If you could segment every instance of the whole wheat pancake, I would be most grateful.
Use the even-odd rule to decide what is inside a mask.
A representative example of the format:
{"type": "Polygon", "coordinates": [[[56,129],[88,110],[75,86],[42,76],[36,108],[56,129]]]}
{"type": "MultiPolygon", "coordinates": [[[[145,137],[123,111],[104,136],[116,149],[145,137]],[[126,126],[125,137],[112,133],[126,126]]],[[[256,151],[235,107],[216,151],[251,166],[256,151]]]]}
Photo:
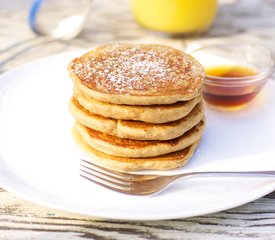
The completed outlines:
{"type": "Polygon", "coordinates": [[[202,121],[190,130],[179,137],[175,139],[162,141],[143,141],[127,139],[120,138],[113,136],[88,128],[83,125],[79,123],[75,123],[75,128],[79,133],[86,143],[93,148],[108,154],[115,156],[136,158],[157,156],[181,150],[192,144],[196,142],[201,138],[204,127],[204,121],[202,121]]]}
{"type": "Polygon", "coordinates": [[[172,104],[166,105],[137,106],[129,105],[123,105],[113,104],[96,100],[76,90],[75,91],[74,96],[81,105],[87,110],[92,113],[111,118],[127,120],[133,120],[146,122],[151,123],[164,123],[174,121],[182,118],[189,114],[196,104],[201,101],[201,97],[197,97],[189,101],[183,101],[172,104]]]}
{"type": "Polygon", "coordinates": [[[117,120],[112,118],[107,118],[100,115],[94,114],[91,113],[81,106],[75,98],[73,97],[70,102],[69,106],[71,114],[72,114],[76,121],[87,127],[100,131],[107,134],[116,136],[122,138],[126,138],[138,140],[167,140],[179,137],[189,130],[201,121],[204,117],[203,111],[203,107],[201,102],[197,104],[189,114],[183,118],[176,121],[166,123],[158,124],[147,123],[138,121],[117,120]]]}
{"type": "Polygon", "coordinates": [[[119,120],[119,124],[117,125],[118,133],[119,133],[118,137],[133,139],[140,140],[167,140],[174,139],[179,137],[191,129],[201,121],[204,120],[204,115],[203,110],[202,103],[198,103],[190,113],[186,116],[176,121],[166,123],[158,124],[147,123],[143,122],[119,120]]]}
{"type": "Polygon", "coordinates": [[[122,171],[126,171],[151,170],[164,170],[173,169],[184,166],[192,156],[199,142],[196,142],[182,150],[164,155],[154,157],[140,158],[128,158],[112,156],[104,153],[95,149],[91,147],[86,143],[78,132],[73,128],[73,135],[79,146],[84,150],[87,155],[91,157],[91,159],[84,159],[106,167],[122,171]]]}
{"type": "Polygon", "coordinates": [[[180,101],[187,101],[200,95],[204,76],[204,69],[193,57],[178,50],[167,46],[159,45],[131,44],[115,44],[111,45],[106,45],[96,48],[80,57],[73,60],[68,67],[68,72],[74,83],[77,88],[88,95],[97,100],[116,104],[141,105],[171,104],[180,101]]]}

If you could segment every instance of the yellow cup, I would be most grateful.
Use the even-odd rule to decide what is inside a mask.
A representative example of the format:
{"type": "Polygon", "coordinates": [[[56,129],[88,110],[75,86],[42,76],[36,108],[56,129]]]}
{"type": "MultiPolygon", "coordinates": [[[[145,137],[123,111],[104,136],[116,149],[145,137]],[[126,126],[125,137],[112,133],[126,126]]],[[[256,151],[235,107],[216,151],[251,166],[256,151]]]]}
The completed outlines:
{"type": "Polygon", "coordinates": [[[157,31],[173,34],[187,34],[206,32],[213,22],[215,18],[217,10],[217,0],[132,0],[132,11],[135,18],[140,25],[146,28],[157,31]]]}

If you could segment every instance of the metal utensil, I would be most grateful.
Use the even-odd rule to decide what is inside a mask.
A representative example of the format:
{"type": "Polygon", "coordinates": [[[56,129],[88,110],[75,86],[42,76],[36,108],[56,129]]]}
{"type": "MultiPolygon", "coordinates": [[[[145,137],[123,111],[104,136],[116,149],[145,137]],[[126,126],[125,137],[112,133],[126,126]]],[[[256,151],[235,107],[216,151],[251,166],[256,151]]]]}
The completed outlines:
{"type": "Polygon", "coordinates": [[[171,183],[178,179],[182,178],[193,177],[204,177],[209,176],[214,177],[223,176],[254,176],[275,177],[275,171],[222,171],[200,172],[194,172],[182,173],[174,175],[137,174],[122,172],[111,169],[97,165],[88,161],[82,159],[80,166],[80,175],[85,178],[100,185],[112,190],[119,192],[136,195],[146,195],[155,193],[161,191],[171,183]]]}

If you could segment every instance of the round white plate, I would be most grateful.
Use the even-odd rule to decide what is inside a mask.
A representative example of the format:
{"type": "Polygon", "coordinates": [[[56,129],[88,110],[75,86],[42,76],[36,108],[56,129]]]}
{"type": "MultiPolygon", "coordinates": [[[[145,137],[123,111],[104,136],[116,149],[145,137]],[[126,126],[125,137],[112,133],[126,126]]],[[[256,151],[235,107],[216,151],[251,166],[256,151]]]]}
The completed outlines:
{"type": "MultiPolygon", "coordinates": [[[[68,102],[72,94],[72,83],[67,75],[66,68],[70,60],[79,54],[71,53],[52,56],[30,63],[1,76],[0,81],[0,186],[21,197],[49,207],[97,217],[116,219],[139,220],[152,220],[182,218],[211,213],[235,207],[259,198],[275,189],[275,178],[259,177],[237,177],[195,178],[176,182],[160,194],[152,196],[132,196],[114,192],[92,183],[79,176],[79,160],[82,156],[72,139],[70,130],[73,124],[73,120],[68,111],[68,102]]],[[[198,170],[275,170],[275,112],[274,108],[275,96],[275,83],[270,80],[259,96],[245,109],[238,112],[217,112],[206,107],[207,126],[201,143],[198,149],[187,166],[174,172],[198,170]]]]}

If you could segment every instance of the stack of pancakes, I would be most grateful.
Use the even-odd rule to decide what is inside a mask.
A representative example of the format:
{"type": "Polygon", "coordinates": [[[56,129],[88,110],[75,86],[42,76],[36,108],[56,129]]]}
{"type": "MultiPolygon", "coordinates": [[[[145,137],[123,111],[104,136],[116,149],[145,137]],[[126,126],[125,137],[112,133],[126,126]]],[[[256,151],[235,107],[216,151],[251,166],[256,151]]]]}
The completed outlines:
{"type": "Polygon", "coordinates": [[[202,66],[190,56],[180,51],[167,46],[160,45],[128,44],[115,44],[99,47],[72,61],[68,67],[68,72],[74,83],[74,93],[70,103],[70,110],[76,121],[74,130],[78,143],[92,156],[91,160],[114,169],[128,171],[151,169],[173,169],[184,165],[191,157],[201,138],[205,123],[202,103],[201,90],[204,74],[202,66]]]}

